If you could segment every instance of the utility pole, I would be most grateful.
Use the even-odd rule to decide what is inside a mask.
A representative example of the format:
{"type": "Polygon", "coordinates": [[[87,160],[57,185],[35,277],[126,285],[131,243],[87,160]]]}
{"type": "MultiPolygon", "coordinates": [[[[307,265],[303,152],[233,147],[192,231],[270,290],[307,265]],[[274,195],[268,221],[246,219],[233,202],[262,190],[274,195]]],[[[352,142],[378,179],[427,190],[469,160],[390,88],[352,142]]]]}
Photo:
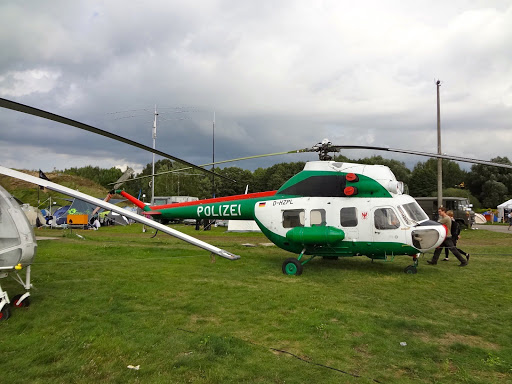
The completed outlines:
{"type": "MultiPolygon", "coordinates": [[[[441,144],[441,131],[440,108],[440,80],[437,80],[436,84],[437,88],[437,143],[438,155],[442,155],[441,144]]],[[[438,208],[442,206],[443,201],[442,190],[442,158],[437,158],[437,184],[438,208]]]]}
{"type": "MultiPolygon", "coordinates": [[[[151,197],[150,204],[154,203],[153,202],[154,194],[155,176],[154,178],[155,170],[155,153],[153,153],[152,160],[152,171],[151,192],[151,197]]],[[[158,117],[157,108],[155,104],[154,118],[152,134],[153,142],[153,148],[154,150],[156,145],[157,127],[157,115],[158,117]]]]}

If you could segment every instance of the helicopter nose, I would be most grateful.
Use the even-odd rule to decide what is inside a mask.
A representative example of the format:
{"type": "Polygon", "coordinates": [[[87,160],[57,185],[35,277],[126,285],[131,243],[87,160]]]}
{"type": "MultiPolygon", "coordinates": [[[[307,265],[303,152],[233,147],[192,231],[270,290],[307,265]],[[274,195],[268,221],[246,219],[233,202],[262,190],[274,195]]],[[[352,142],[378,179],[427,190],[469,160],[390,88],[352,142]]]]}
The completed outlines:
{"type": "Polygon", "coordinates": [[[440,225],[424,227],[414,229],[411,234],[413,246],[421,252],[425,252],[432,249],[438,247],[445,240],[446,236],[446,230],[444,226],[440,225]]]}

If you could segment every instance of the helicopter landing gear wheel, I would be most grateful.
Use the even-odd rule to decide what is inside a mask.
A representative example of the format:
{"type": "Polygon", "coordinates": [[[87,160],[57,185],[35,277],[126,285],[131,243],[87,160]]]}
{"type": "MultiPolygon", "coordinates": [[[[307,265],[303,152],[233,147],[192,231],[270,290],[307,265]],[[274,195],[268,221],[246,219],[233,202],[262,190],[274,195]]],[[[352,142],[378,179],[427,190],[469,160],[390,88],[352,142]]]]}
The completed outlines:
{"type": "Polygon", "coordinates": [[[2,321],[7,320],[10,316],[10,309],[8,305],[4,305],[4,306],[0,311],[0,321],[2,321]]]}
{"type": "Polygon", "coordinates": [[[284,262],[282,266],[282,270],[284,274],[289,275],[301,275],[303,271],[303,267],[299,260],[298,260],[294,258],[289,258],[284,261],[284,262]]]}
{"type": "Polygon", "coordinates": [[[417,272],[417,267],[414,265],[410,265],[408,266],[404,269],[404,273],[409,274],[416,274],[417,272]]]}
{"type": "Polygon", "coordinates": [[[15,296],[14,296],[11,302],[13,306],[19,308],[26,307],[30,306],[31,300],[30,302],[30,297],[28,297],[22,298],[23,295],[19,294],[15,296]]]}

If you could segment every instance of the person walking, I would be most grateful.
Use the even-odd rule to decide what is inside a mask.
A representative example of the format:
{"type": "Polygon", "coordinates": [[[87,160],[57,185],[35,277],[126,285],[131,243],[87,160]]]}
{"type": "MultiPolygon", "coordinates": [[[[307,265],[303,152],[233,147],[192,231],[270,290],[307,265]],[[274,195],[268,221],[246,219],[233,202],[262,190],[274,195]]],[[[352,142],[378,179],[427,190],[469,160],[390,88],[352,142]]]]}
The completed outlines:
{"type": "Polygon", "coordinates": [[[443,248],[448,248],[457,258],[460,262],[459,267],[467,266],[468,262],[460,253],[454,245],[452,239],[451,230],[452,220],[447,214],[446,208],[441,206],[438,210],[439,216],[440,217],[439,222],[447,227],[447,232],[446,237],[441,246],[435,249],[434,254],[431,260],[427,260],[428,265],[436,265],[443,248]]]}
{"type": "Polygon", "coordinates": [[[508,215],[509,225],[508,229],[509,231],[512,225],[512,211],[510,211],[508,215]]]}
{"type": "MultiPolygon", "coordinates": [[[[450,232],[452,236],[452,240],[455,248],[457,244],[457,243],[460,238],[460,226],[458,222],[454,219],[454,214],[452,210],[448,210],[446,213],[451,219],[452,220],[451,225],[451,230],[450,232]]],[[[460,254],[464,255],[467,259],[469,261],[470,254],[465,252],[459,248],[456,248],[459,252],[460,254]]],[[[442,261],[449,261],[449,249],[445,247],[445,257],[442,261]]]]}

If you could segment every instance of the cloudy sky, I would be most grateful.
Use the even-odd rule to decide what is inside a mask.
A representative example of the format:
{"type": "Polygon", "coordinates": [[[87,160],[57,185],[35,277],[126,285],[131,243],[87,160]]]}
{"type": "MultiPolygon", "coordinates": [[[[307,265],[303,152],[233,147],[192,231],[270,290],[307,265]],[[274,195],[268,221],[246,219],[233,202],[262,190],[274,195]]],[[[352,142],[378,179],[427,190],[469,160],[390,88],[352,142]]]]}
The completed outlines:
{"type": "MultiPolygon", "coordinates": [[[[159,115],[156,148],[198,165],[212,161],[212,120],[215,111],[215,160],[305,148],[328,137],[334,144],[384,146],[430,152],[437,152],[436,113],[436,80],[441,79],[442,146],[445,153],[488,160],[496,156],[512,156],[512,5],[510,1],[312,1],[166,0],[158,1],[32,0],[0,2],[0,96],[77,120],[151,146],[153,113],[156,105],[159,115]]],[[[7,110],[0,110],[0,164],[8,167],[48,171],[90,165],[104,167],[129,165],[139,170],[153,158],[150,153],[70,127],[7,110]]],[[[312,160],[313,155],[290,155],[233,164],[250,170],[278,162],[312,160]]],[[[412,165],[426,159],[402,155],[385,155],[412,165]]],[[[376,154],[369,152],[344,152],[348,157],[357,158],[376,154]]]]}

